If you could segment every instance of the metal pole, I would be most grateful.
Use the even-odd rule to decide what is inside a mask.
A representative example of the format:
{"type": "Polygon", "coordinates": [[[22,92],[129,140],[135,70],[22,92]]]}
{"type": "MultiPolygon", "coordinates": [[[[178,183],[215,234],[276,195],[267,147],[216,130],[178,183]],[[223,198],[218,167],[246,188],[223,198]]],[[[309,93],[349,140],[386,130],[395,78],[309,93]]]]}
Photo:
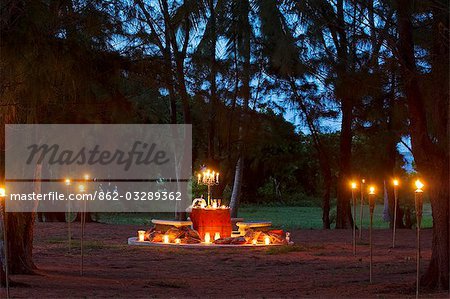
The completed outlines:
{"type": "Polygon", "coordinates": [[[416,247],[416,298],[419,298],[420,280],[420,232],[422,217],[423,191],[419,188],[418,188],[415,193],[415,198],[416,220],[417,221],[416,228],[416,238],[417,242],[416,247]]]}
{"type": "Polygon", "coordinates": [[[81,217],[81,237],[80,241],[81,253],[81,276],[83,276],[84,272],[84,249],[83,251],[84,245],[84,236],[85,226],[86,214],[86,210],[85,201],[84,204],[81,217]]]}
{"type": "MultiPolygon", "coordinates": [[[[68,249],[70,253],[71,251],[71,203],[69,199],[68,206],[68,215],[67,219],[68,225],[68,249]]],[[[69,185],[66,185],[66,194],[68,200],[69,192],[69,185]]]]}
{"type": "Polygon", "coordinates": [[[208,186],[208,196],[207,201],[208,199],[208,206],[212,205],[211,204],[211,186],[210,184],[206,185],[208,186]]]}
{"type": "Polygon", "coordinates": [[[8,263],[9,257],[8,252],[8,248],[7,227],[7,218],[6,205],[5,201],[6,197],[3,197],[2,203],[1,205],[2,209],[3,223],[3,236],[4,242],[3,247],[4,245],[5,265],[5,280],[6,294],[6,298],[8,299],[10,298],[9,285],[9,267],[8,263]]]}
{"type": "Polygon", "coordinates": [[[393,240],[392,247],[395,248],[396,232],[397,215],[398,197],[398,190],[396,185],[394,185],[394,209],[393,226],[393,240]]]}
{"type": "Polygon", "coordinates": [[[353,250],[353,255],[356,255],[356,200],[354,192],[354,190],[352,187],[352,196],[353,214],[353,250]]]}
{"type": "Polygon", "coordinates": [[[360,220],[359,235],[359,239],[362,239],[362,226],[363,213],[364,197],[364,185],[365,181],[364,178],[361,182],[361,189],[360,208],[360,220]]]}
{"type": "Polygon", "coordinates": [[[373,220],[374,206],[375,208],[374,196],[375,194],[371,192],[370,194],[369,192],[369,201],[370,215],[369,234],[369,243],[370,255],[369,278],[369,282],[372,283],[373,269],[373,247],[372,236],[373,220]]]}

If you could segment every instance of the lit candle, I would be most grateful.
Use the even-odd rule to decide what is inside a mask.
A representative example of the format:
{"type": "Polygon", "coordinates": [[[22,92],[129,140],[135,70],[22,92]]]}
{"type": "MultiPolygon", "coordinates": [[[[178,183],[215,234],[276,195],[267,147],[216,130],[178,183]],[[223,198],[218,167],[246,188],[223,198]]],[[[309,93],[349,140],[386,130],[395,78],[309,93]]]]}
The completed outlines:
{"type": "Polygon", "coordinates": [[[252,245],[257,245],[257,239],[253,239],[252,241],[252,245]]]}
{"type": "Polygon", "coordinates": [[[201,178],[201,174],[198,174],[198,184],[200,184],[201,178]]]}
{"type": "Polygon", "coordinates": [[[219,173],[217,173],[216,176],[216,183],[219,183],[219,173]]]}
{"type": "Polygon", "coordinates": [[[145,241],[145,231],[143,230],[139,230],[138,233],[138,238],[139,242],[141,242],[145,241]]]}
{"type": "Polygon", "coordinates": [[[181,244],[181,239],[180,238],[176,238],[175,241],[176,244],[181,244]]]}
{"type": "Polygon", "coordinates": [[[214,200],[212,206],[215,210],[218,206],[217,203],[218,202],[214,200]]]}
{"type": "Polygon", "coordinates": [[[169,235],[164,235],[163,238],[163,243],[168,244],[169,242],[169,235]]]}
{"type": "Polygon", "coordinates": [[[209,232],[206,232],[204,238],[204,242],[208,244],[211,243],[211,237],[209,232]]]}
{"type": "Polygon", "coordinates": [[[71,180],[67,178],[66,180],[65,178],[65,185],[69,186],[71,184],[71,180]]]}
{"type": "Polygon", "coordinates": [[[270,237],[269,236],[265,236],[264,239],[265,245],[269,245],[270,243],[270,237]]]}
{"type": "Polygon", "coordinates": [[[214,236],[214,240],[216,240],[220,239],[220,233],[218,232],[216,232],[214,236]]]}

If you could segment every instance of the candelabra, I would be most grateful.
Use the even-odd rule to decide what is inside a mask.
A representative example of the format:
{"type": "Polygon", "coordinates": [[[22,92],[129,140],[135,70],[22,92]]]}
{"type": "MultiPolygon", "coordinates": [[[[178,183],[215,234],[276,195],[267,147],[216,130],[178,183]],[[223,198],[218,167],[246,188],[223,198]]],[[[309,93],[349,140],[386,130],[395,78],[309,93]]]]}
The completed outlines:
{"type": "Polygon", "coordinates": [[[206,185],[208,188],[207,202],[208,206],[211,205],[211,187],[219,184],[219,173],[208,169],[207,170],[202,172],[198,174],[198,184],[201,185],[206,185]]]}

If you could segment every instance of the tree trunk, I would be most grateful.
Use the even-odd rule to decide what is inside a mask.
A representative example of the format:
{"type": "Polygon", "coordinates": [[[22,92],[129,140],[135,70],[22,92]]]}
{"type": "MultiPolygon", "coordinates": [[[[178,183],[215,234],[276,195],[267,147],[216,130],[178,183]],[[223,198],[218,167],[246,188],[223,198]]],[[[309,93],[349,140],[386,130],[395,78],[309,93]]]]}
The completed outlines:
{"type": "Polygon", "coordinates": [[[209,0],[208,2],[210,13],[210,18],[209,22],[211,26],[210,34],[211,33],[210,39],[211,41],[209,57],[210,61],[210,110],[208,122],[209,122],[208,131],[208,157],[209,163],[214,164],[215,152],[215,132],[216,130],[215,125],[217,120],[216,117],[217,102],[216,91],[216,60],[215,56],[216,52],[216,17],[214,4],[214,0],[209,0]]]}
{"type": "Polygon", "coordinates": [[[230,209],[231,217],[236,219],[238,210],[240,195],[242,185],[243,167],[243,157],[240,157],[237,162],[236,164],[234,181],[232,193],[230,203],[230,209]]]}
{"type": "MultiPolygon", "coordinates": [[[[433,229],[432,252],[430,263],[426,272],[421,279],[421,284],[425,287],[437,289],[449,289],[449,178],[448,125],[448,117],[445,113],[433,115],[433,121],[436,128],[435,132],[443,132],[435,136],[435,141],[431,141],[429,132],[424,100],[419,87],[415,63],[412,22],[412,3],[408,0],[397,0],[399,42],[398,49],[404,90],[407,98],[410,118],[410,132],[414,157],[419,171],[431,183],[427,185],[433,212],[433,229]]],[[[448,107],[448,44],[443,46],[444,51],[434,53],[432,73],[438,72],[434,78],[434,86],[437,91],[441,91],[440,95],[433,99],[433,105],[440,107],[448,107]],[[447,66],[446,72],[439,72],[442,65],[447,66]]],[[[435,31],[433,38],[439,39],[439,34],[435,31]]],[[[448,29],[448,14],[444,19],[448,29]]],[[[439,22],[435,18],[434,23],[439,22]]]]}
{"type": "Polygon", "coordinates": [[[351,196],[350,192],[349,183],[351,179],[351,162],[352,128],[352,121],[353,117],[352,112],[353,107],[350,99],[342,99],[342,119],[340,141],[340,152],[338,186],[336,220],[336,228],[341,229],[350,228],[353,224],[353,220],[351,212],[350,200],[351,196]]]}

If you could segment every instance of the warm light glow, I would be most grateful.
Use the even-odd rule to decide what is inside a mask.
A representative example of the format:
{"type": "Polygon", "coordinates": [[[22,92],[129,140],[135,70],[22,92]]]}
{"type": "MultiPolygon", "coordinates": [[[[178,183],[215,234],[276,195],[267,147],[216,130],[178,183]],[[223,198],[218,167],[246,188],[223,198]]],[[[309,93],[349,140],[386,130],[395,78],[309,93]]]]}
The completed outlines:
{"type": "Polygon", "coordinates": [[[84,175],[84,180],[87,180],[85,181],[89,180],[90,176],[87,174],[84,175]]]}
{"type": "Polygon", "coordinates": [[[375,193],[375,187],[374,186],[370,186],[369,189],[369,194],[374,195],[375,193]]]}
{"type": "Polygon", "coordinates": [[[139,230],[138,233],[138,238],[139,242],[143,242],[145,239],[145,231],[143,230],[139,230]]]}
{"type": "Polygon", "coordinates": [[[264,239],[265,245],[269,245],[270,243],[270,237],[269,236],[265,236],[264,239]]]}
{"type": "Polygon", "coordinates": [[[216,209],[218,206],[217,207],[217,202],[215,201],[213,201],[212,206],[212,208],[216,209]]]}
{"type": "Polygon", "coordinates": [[[79,192],[85,192],[85,186],[81,184],[81,185],[78,186],[79,192]]]}
{"type": "Polygon", "coordinates": [[[423,192],[422,187],[423,189],[424,185],[420,180],[416,180],[415,183],[417,189],[416,192],[423,192]]]}
{"type": "Polygon", "coordinates": [[[65,185],[69,186],[71,184],[71,180],[67,178],[66,178],[64,182],[65,184],[65,185]]]}
{"type": "Polygon", "coordinates": [[[352,189],[356,189],[357,187],[357,186],[356,182],[352,181],[354,182],[351,182],[351,187],[352,189]]]}
{"type": "Polygon", "coordinates": [[[176,238],[175,241],[176,244],[181,244],[181,239],[180,238],[176,238]]]}
{"type": "Polygon", "coordinates": [[[4,187],[1,187],[0,190],[0,197],[5,197],[6,195],[6,191],[4,187]]]}
{"type": "Polygon", "coordinates": [[[220,239],[220,233],[218,232],[216,232],[214,236],[214,240],[216,240],[220,239]]]}
{"type": "Polygon", "coordinates": [[[163,238],[163,243],[168,244],[169,242],[169,235],[164,235],[163,238]]]}
{"type": "Polygon", "coordinates": [[[252,245],[257,245],[257,239],[253,239],[252,241],[252,245]]]}
{"type": "Polygon", "coordinates": [[[362,184],[365,184],[365,179],[362,179],[362,184]]]}
{"type": "Polygon", "coordinates": [[[206,232],[204,238],[204,242],[208,244],[211,243],[211,237],[209,232],[206,232]]]}
{"type": "Polygon", "coordinates": [[[396,179],[393,180],[393,185],[396,186],[400,185],[399,184],[399,181],[396,179]]]}

